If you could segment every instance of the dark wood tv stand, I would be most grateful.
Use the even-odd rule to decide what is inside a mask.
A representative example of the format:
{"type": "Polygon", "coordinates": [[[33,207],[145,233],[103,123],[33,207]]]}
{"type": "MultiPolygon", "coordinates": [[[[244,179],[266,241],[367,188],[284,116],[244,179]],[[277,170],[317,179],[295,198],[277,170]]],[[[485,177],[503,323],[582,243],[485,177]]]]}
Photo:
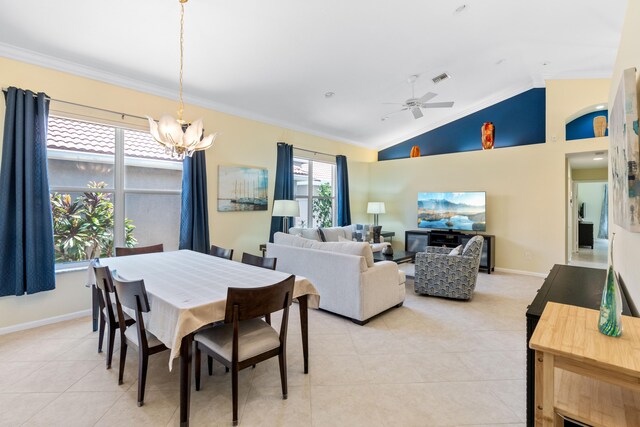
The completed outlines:
{"type": "Polygon", "coordinates": [[[480,269],[486,270],[488,274],[495,270],[495,236],[491,235],[471,232],[467,233],[454,231],[440,230],[410,230],[405,232],[405,251],[418,252],[425,251],[427,246],[444,246],[453,248],[459,245],[464,245],[475,235],[481,235],[484,239],[480,263],[480,269]]]}

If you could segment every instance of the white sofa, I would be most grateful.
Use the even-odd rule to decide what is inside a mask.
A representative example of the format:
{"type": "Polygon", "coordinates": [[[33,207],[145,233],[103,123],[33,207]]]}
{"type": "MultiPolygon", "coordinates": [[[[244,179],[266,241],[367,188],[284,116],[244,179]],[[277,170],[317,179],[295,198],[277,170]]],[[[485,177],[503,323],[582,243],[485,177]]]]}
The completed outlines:
{"type": "Polygon", "coordinates": [[[394,262],[386,261],[374,263],[371,248],[368,243],[356,242],[321,242],[283,233],[275,233],[273,243],[267,243],[267,256],[277,258],[277,270],[303,276],[309,279],[318,290],[320,295],[320,308],[349,318],[357,324],[364,324],[372,317],[392,307],[402,305],[405,298],[405,275],[394,262]]]}
{"type": "MultiPolygon", "coordinates": [[[[355,237],[356,225],[347,225],[349,226],[321,228],[323,234],[327,242],[353,241],[355,237]]],[[[289,234],[318,241],[321,241],[319,230],[318,228],[309,228],[291,227],[289,230],[289,234]]],[[[371,243],[371,248],[373,252],[379,252],[386,246],[391,245],[382,238],[380,242],[371,243]]],[[[373,237],[371,235],[367,235],[363,238],[367,241],[373,237]]]]}

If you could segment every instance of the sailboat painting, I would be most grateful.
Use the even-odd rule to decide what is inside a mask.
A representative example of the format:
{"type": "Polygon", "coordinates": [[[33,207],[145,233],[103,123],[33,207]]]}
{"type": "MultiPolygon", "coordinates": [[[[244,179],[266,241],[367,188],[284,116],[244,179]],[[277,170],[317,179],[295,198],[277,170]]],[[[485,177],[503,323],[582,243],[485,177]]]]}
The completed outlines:
{"type": "Polygon", "coordinates": [[[220,165],[218,171],[218,212],[224,212],[247,211],[266,211],[268,206],[268,170],[263,168],[238,166],[224,166],[220,165]]]}

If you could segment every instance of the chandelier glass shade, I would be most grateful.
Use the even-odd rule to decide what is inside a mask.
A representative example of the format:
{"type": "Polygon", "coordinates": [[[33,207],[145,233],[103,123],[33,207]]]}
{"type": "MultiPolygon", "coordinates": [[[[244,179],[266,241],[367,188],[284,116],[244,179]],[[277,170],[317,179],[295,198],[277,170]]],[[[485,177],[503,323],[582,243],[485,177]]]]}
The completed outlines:
{"type": "Polygon", "coordinates": [[[186,156],[190,157],[197,151],[204,150],[212,146],[217,134],[217,133],[204,136],[204,126],[201,118],[189,124],[183,120],[183,111],[184,107],[183,96],[183,78],[184,24],[184,4],[189,0],[179,0],[181,9],[180,30],[180,62],[179,85],[179,97],[180,101],[177,120],[169,115],[162,115],[160,119],[157,123],[152,117],[147,116],[150,128],[150,133],[155,140],[165,147],[165,151],[173,157],[183,160],[186,156]]]}

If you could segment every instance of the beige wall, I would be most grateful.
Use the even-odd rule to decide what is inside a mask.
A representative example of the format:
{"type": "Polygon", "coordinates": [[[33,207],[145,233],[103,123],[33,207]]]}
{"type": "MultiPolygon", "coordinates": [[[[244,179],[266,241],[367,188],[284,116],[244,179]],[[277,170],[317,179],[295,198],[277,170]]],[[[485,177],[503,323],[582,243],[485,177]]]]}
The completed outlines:
{"type": "MultiPolygon", "coordinates": [[[[487,233],[496,235],[496,268],[546,274],[554,263],[566,263],[567,207],[567,182],[566,153],[605,150],[608,146],[608,138],[595,138],[567,142],[556,138],[556,142],[517,147],[378,162],[370,165],[370,198],[386,202],[387,214],[382,216],[380,222],[385,230],[396,231],[395,245],[398,249],[404,247],[404,230],[416,229],[417,205],[417,193],[423,191],[487,191],[487,233]]],[[[582,108],[606,100],[608,92],[608,80],[547,81],[547,132],[564,137],[565,118],[582,108]]]]}
{"type": "MultiPolygon", "coordinates": [[[[258,254],[258,244],[267,242],[271,218],[269,211],[257,212],[217,213],[217,166],[231,164],[263,167],[269,170],[269,196],[272,201],[276,159],[276,141],[284,141],[297,147],[334,154],[345,154],[349,160],[350,186],[353,219],[360,220],[366,219],[366,206],[369,172],[368,163],[376,160],[375,151],[322,138],[202,108],[186,105],[185,110],[186,119],[203,118],[207,130],[222,132],[212,148],[207,151],[209,210],[212,243],[234,248],[238,258],[245,251],[258,254]]],[[[147,115],[158,117],[164,113],[174,114],[177,107],[176,101],[28,64],[0,58],[0,87],[15,86],[36,91],[43,91],[53,98],[142,116],[147,115]]],[[[89,294],[84,287],[83,275],[78,273],[66,273],[57,275],[57,290],[31,296],[0,298],[0,328],[87,309],[89,294]]],[[[144,122],[133,119],[123,121],[117,116],[101,115],[92,110],[84,109],[73,109],[66,105],[52,102],[51,111],[62,111],[76,115],[91,115],[97,119],[144,128],[144,122]]],[[[4,129],[4,102],[0,102],[0,130],[4,129]]]]}
{"type": "Polygon", "coordinates": [[[572,179],[575,181],[604,181],[608,180],[608,168],[595,168],[593,169],[572,169],[572,179]]]}
{"type": "MultiPolygon", "coordinates": [[[[631,233],[616,225],[611,220],[609,231],[616,233],[614,247],[614,266],[629,289],[630,294],[636,305],[640,306],[640,264],[638,260],[640,253],[640,233],[631,233]]],[[[640,68],[640,1],[629,1],[627,7],[621,40],[615,65],[609,97],[609,105],[613,105],[616,90],[623,70],[632,67],[640,68]]],[[[637,89],[640,95],[640,85],[636,85],[637,89]]],[[[611,210],[608,217],[613,218],[611,210]]],[[[612,201],[610,197],[610,206],[612,206],[612,201]]]]}

